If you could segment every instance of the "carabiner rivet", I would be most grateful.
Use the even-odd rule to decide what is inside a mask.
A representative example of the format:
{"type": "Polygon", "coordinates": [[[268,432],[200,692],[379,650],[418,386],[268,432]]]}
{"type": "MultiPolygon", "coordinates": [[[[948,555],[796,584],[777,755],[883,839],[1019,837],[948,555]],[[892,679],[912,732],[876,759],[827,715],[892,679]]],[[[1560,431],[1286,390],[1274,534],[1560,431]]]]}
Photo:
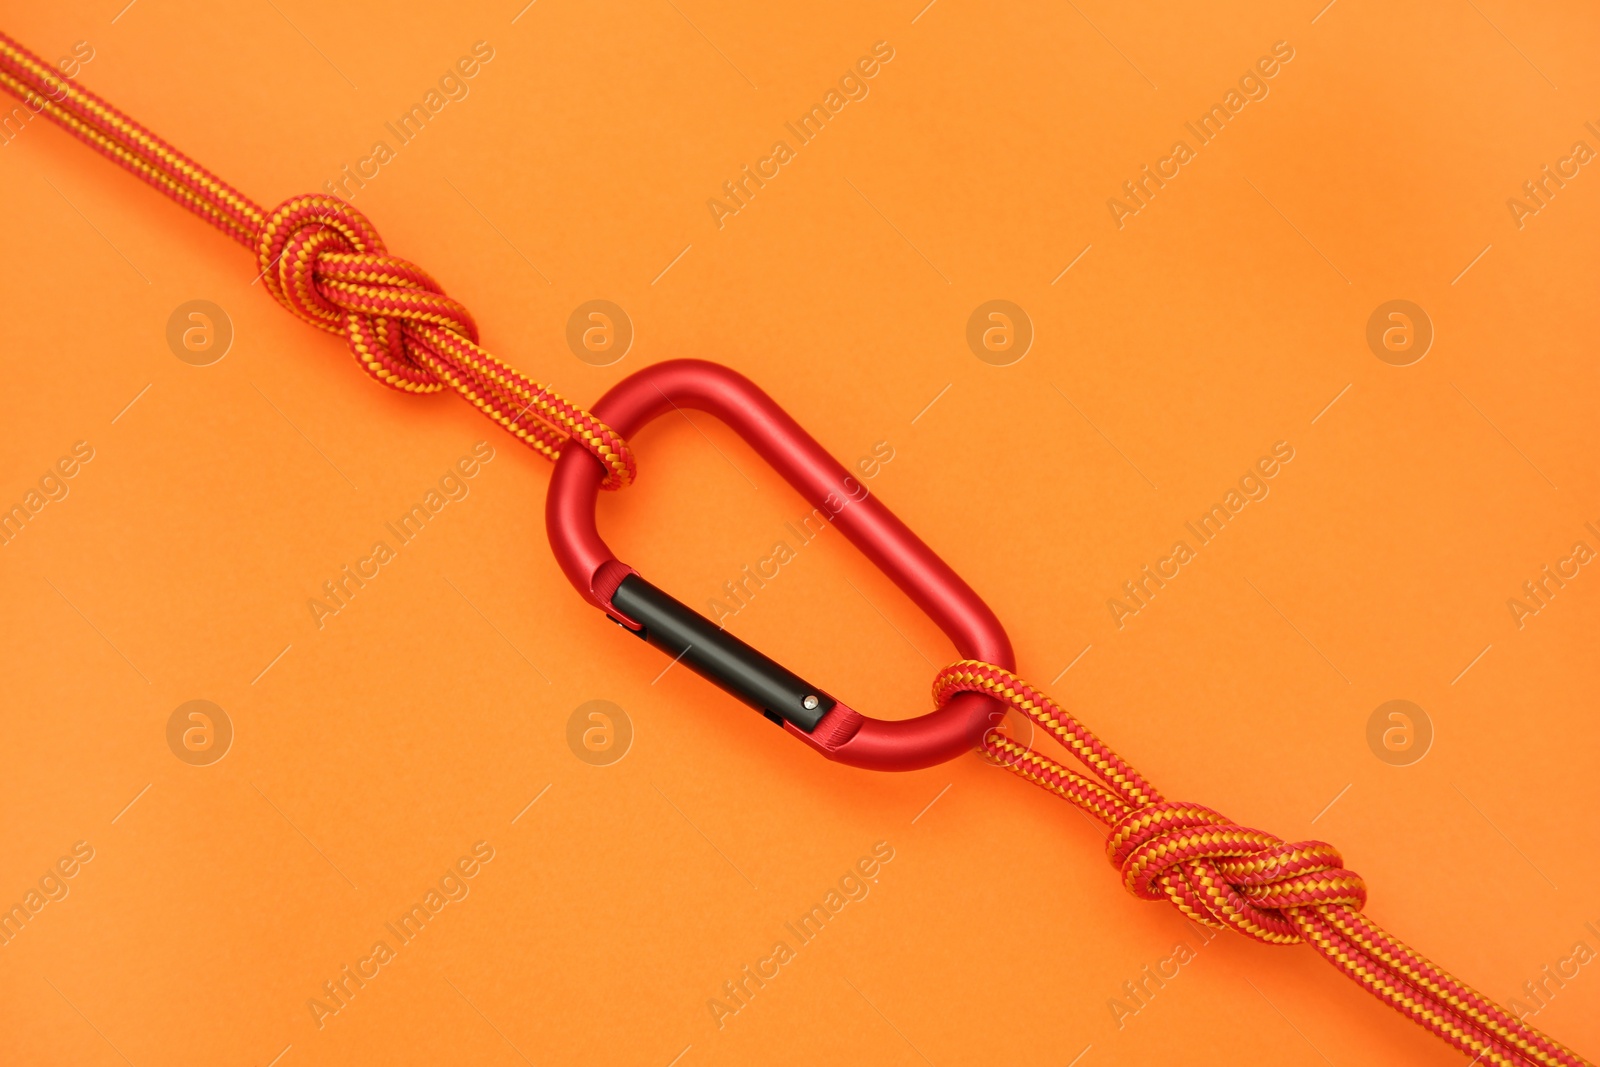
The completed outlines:
{"type": "Polygon", "coordinates": [[[803,698],[802,705],[807,711],[814,710],[819,706],[819,700],[817,696],[813,695],[808,695],[803,698]]]}

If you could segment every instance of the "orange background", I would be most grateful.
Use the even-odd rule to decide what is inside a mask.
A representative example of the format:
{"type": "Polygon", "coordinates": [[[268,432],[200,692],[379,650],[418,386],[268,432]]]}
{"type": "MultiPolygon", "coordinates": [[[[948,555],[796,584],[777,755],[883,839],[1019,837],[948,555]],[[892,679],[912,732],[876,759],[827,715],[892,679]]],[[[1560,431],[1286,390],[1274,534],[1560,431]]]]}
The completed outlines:
{"type": "MultiPolygon", "coordinates": [[[[320,188],[481,39],[496,57],[355,199],[388,240],[472,308],[494,353],[581,403],[652,360],[706,356],[750,374],[847,464],[887,440],[895,456],[869,485],[984,595],[1008,628],[1021,664],[1163,788],[1289,838],[1331,839],[1372,886],[1371,915],[1502,1002],[1600,926],[1594,653],[1600,582],[1587,568],[1519,631],[1505,602],[1600,523],[1594,249],[1600,182],[1587,168],[1519,230],[1505,203],[1600,121],[1600,21],[1578,5],[1238,4],[1175,14],[1164,5],[816,4],[785,11],[705,0],[658,3],[252,4],[10,5],[3,28],[50,60],[91,42],[81,79],[264,203],[320,188]],[[1279,439],[1296,457],[1221,536],[1119,631],[1105,603],[1279,439]],[[1105,205],[1280,40],[1295,49],[1269,89],[1119,231],[1105,205]],[[718,228],[705,204],[882,39],[895,58],[745,209],[718,228]],[[594,297],[625,307],[638,337],[621,363],[597,369],[567,350],[566,317],[594,297]],[[967,349],[966,318],[993,297],[1025,308],[1037,335],[1024,360],[995,368],[967,349]],[[1424,307],[1437,333],[1424,360],[1395,368],[1366,347],[1367,316],[1396,297],[1424,307]],[[1392,698],[1423,707],[1436,735],[1420,763],[1391,767],[1367,748],[1367,717],[1392,698]]],[[[454,400],[400,396],[366,379],[340,345],[274,306],[238,247],[46,123],[34,122],[0,151],[4,505],[15,503],[79,439],[96,455],[1,555],[6,689],[0,903],[13,902],[80,839],[96,854],[0,955],[0,1060],[22,1064],[780,1063],[1216,1062],[1447,1064],[1459,1058],[1301,950],[1217,938],[1119,1030],[1107,1001],[1191,934],[1172,910],[1128,898],[1084,819],[975,757],[905,775],[828,765],[704,682],[620,634],[566,585],[544,543],[545,465],[454,400]],[[319,631],[305,603],[481,439],[498,454],[413,545],[319,631]],[[470,887],[320,1030],[306,1005],[479,840],[496,851],[470,887]],[[895,850],[876,881],[721,1029],[706,1006],[880,840],[895,850]],[[222,305],[236,330],[231,352],[207,368],[179,362],[164,340],[169,313],[197,297],[222,305]],[[166,747],[167,717],[192,698],[220,704],[237,734],[220,763],[189,767],[166,747]],[[573,709],[598,698],[625,708],[635,738],[619,763],[588,766],[566,744],[573,709]]],[[[624,559],[698,608],[808,509],[733,434],[698,416],[661,420],[637,436],[641,481],[603,504],[601,524],[624,559]]],[[[949,643],[835,533],[793,560],[730,624],[733,631],[869,714],[918,714],[949,643]]],[[[1600,963],[1589,964],[1535,1019],[1580,1051],[1600,1050],[1600,963]]]]}

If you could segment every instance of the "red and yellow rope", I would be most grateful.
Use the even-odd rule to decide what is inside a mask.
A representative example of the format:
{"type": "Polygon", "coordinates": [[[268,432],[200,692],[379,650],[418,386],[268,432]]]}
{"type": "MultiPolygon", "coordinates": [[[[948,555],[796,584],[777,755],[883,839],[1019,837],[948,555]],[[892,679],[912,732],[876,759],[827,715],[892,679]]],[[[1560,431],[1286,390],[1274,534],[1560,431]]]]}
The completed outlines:
{"type": "Polygon", "coordinates": [[[1310,943],[1324,958],[1374,996],[1479,1062],[1517,1067],[1593,1067],[1585,1059],[1522,1022],[1395,939],[1360,912],[1367,894],[1362,877],[1345,869],[1335,847],[1319,841],[1288,843],[1268,833],[1240,826],[1206,806],[1165,800],[1141,775],[1044,694],[1002,667],[968,659],[941,670],[932,687],[937,705],[959,692],[980,692],[1007,702],[1063,744],[1094,776],[1087,777],[992,728],[982,740],[983,751],[1018,775],[1069,801],[1108,826],[1107,853],[1131,894],[1148,900],[1168,900],[1189,919],[1274,944],[1310,943]]]}
{"type": "MultiPolygon", "coordinates": [[[[1016,707],[1064,745],[1095,777],[1086,777],[993,729],[983,738],[983,749],[1014,772],[1075,804],[1110,827],[1107,850],[1130,892],[1143,899],[1168,900],[1190,919],[1275,944],[1308,942],[1338,969],[1378,998],[1478,1061],[1522,1067],[1592,1067],[1586,1060],[1522,1023],[1382,930],[1360,912],[1367,896],[1362,878],[1344,868],[1338,851],[1323,842],[1290,843],[1238,824],[1204,806],[1167,801],[1132,768],[1053,701],[1006,670],[978,661],[963,661],[941,671],[933,686],[936,703],[962,691],[984,692],[1016,707]]],[[[378,381],[404,392],[429,393],[451,388],[533,450],[553,460],[567,441],[575,441],[605,465],[607,489],[629,484],[637,471],[627,443],[598,419],[510,368],[480,347],[473,317],[418,266],[391,254],[364,215],[335,196],[293,196],[270,213],[102,99],[61,76],[35,55],[0,32],[0,87],[255,252],[267,289],[293,314],[319,328],[342,335],[360,366],[378,381]]]]}
{"type": "Polygon", "coordinates": [[[426,393],[451,388],[495,423],[541,455],[553,460],[569,439],[593,454],[608,471],[602,487],[616,489],[633,481],[637,467],[627,443],[600,420],[495,358],[478,344],[478,331],[469,312],[417,265],[389,254],[378,232],[359,211],[335,196],[295,196],[269,212],[101,98],[67,79],[4,33],[0,33],[0,87],[253,251],[269,291],[287,309],[310,324],[343,336],[360,366],[381,383],[405,392],[426,393]]]}

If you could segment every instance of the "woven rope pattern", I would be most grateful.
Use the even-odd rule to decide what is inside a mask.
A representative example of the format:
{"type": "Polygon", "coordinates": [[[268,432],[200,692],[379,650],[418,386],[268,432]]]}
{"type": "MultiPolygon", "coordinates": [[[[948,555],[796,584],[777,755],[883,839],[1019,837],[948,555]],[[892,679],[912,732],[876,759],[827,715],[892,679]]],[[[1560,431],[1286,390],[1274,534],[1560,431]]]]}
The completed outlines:
{"type": "MultiPolygon", "coordinates": [[[[1288,843],[1198,805],[1165,801],[1136,771],[1045,695],[1001,667],[964,660],[940,672],[934,684],[936,703],[962,691],[983,692],[1012,704],[1052,735],[1095,777],[1089,778],[992,729],[982,740],[985,751],[1024,778],[1071,802],[1110,827],[1108,854],[1134,896],[1170,902],[1189,918],[1271,943],[1307,942],[1361,987],[1481,1063],[1554,1067],[1593,1066],[1428,962],[1361,914],[1366,888],[1330,845],[1319,842],[1288,843]]],[[[567,440],[575,440],[605,465],[607,489],[629,484],[637,470],[627,443],[597,419],[497,360],[481,347],[471,315],[418,266],[390,254],[364,215],[336,197],[292,197],[270,213],[96,95],[67,80],[4,33],[0,33],[0,87],[254,252],[270,293],[297,317],[343,337],[361,367],[385,385],[410,393],[431,393],[449,387],[534,450],[553,460],[567,440]]]]}
{"type": "Polygon", "coordinates": [[[1238,825],[1208,807],[1163,799],[1142,776],[1050,698],[1009,671],[981,661],[963,660],[944,669],[934,678],[933,693],[939,706],[959,692],[978,692],[1000,699],[1024,714],[1063,744],[1092,776],[1086,776],[991,728],[981,741],[985,753],[1021,777],[1075,804],[1108,827],[1107,854],[1131,894],[1146,900],[1167,900],[1189,919],[1274,944],[1309,943],[1334,966],[1374,996],[1479,1062],[1518,1067],[1593,1067],[1588,1062],[1433,965],[1361,914],[1367,892],[1360,876],[1346,869],[1336,848],[1318,841],[1288,843],[1268,833],[1238,825]]]}
{"type": "Polygon", "coordinates": [[[614,489],[629,484],[637,473],[634,458],[625,441],[600,420],[495,358],[478,344],[478,330],[469,312],[416,265],[388,254],[381,238],[364,215],[338,198],[320,195],[292,197],[270,213],[104,100],[67,79],[4,33],[0,33],[0,87],[254,252],[270,293],[299,319],[343,336],[358,364],[379,382],[402,391],[420,394],[452,389],[507,432],[546,458],[554,460],[569,439],[593,454],[607,470],[603,488],[614,489]]]}

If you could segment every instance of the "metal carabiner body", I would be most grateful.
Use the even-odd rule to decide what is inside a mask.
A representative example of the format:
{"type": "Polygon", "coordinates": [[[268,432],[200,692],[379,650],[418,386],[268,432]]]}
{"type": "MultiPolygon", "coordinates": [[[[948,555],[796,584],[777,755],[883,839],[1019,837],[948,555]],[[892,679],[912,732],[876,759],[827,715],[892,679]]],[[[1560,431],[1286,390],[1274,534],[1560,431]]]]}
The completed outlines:
{"type": "MultiPolygon", "coordinates": [[[[595,507],[605,470],[590,452],[568,447],[557,462],[547,496],[546,523],[550,544],[562,569],[579,593],[620,624],[749,704],[831,760],[871,769],[906,770],[935,765],[974,747],[1005,710],[998,700],[974,693],[958,694],[942,707],[911,719],[885,720],[865,716],[808,683],[648,582],[613,554],[597,531],[595,507]]],[[[831,522],[928,615],[952,641],[961,656],[1012,668],[1015,664],[1009,640],[994,613],[960,577],[752,381],[725,366],[687,358],[654,364],[615,384],[591,411],[626,439],[659,415],[680,407],[705,411],[731,427],[808,501],[831,516],[831,522]]]]}

